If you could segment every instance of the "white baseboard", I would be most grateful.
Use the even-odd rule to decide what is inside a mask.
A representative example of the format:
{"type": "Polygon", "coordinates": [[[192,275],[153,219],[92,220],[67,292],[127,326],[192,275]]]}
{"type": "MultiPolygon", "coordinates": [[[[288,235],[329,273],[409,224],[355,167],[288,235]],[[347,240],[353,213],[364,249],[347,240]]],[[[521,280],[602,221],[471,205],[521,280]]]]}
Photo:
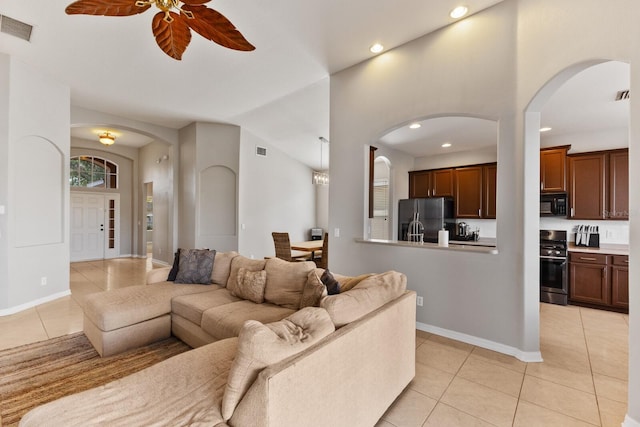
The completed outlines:
{"type": "Polygon", "coordinates": [[[450,330],[419,322],[416,322],[416,328],[419,330],[431,333],[480,347],[515,357],[524,362],[542,362],[543,360],[540,352],[525,352],[519,349],[499,343],[481,338],[450,330]]]}
{"type": "Polygon", "coordinates": [[[635,420],[633,419],[627,414],[622,424],[622,427],[640,427],[640,421],[635,420]]]}
{"type": "Polygon", "coordinates": [[[17,306],[4,309],[0,310],[0,317],[14,314],[36,306],[70,295],[72,294],[70,290],[65,291],[61,292],[26,303],[17,306]]]}

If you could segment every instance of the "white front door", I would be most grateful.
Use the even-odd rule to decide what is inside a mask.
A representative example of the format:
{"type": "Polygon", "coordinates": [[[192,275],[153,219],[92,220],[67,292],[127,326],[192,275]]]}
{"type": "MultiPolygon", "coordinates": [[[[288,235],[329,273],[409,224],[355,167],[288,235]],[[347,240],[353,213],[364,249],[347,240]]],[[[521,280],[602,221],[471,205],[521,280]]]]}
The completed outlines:
{"type": "Polygon", "coordinates": [[[117,236],[119,221],[119,195],[108,195],[79,192],[71,192],[70,234],[71,262],[109,258],[117,256],[118,250],[117,245],[117,236]]]}

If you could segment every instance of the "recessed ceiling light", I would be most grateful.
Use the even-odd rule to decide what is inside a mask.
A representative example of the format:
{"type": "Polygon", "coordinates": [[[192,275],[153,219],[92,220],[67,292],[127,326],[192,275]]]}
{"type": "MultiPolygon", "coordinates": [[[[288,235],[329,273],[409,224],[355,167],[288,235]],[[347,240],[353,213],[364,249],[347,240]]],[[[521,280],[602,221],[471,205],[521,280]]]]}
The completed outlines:
{"type": "Polygon", "coordinates": [[[417,129],[421,127],[421,124],[419,123],[413,123],[408,127],[411,129],[417,129]]]}
{"type": "Polygon", "coordinates": [[[543,127],[538,131],[542,132],[546,132],[552,130],[552,128],[550,127],[543,127]]]}
{"type": "Polygon", "coordinates": [[[379,43],[375,43],[370,47],[370,51],[373,53],[377,53],[376,54],[381,52],[384,50],[384,46],[383,45],[379,43]]]}
{"type": "Polygon", "coordinates": [[[458,19],[466,15],[468,11],[468,8],[464,6],[459,6],[455,8],[450,12],[450,17],[454,19],[458,19]]]}
{"type": "Polygon", "coordinates": [[[444,148],[448,148],[452,146],[452,144],[448,142],[447,143],[443,143],[441,146],[444,148]]]}

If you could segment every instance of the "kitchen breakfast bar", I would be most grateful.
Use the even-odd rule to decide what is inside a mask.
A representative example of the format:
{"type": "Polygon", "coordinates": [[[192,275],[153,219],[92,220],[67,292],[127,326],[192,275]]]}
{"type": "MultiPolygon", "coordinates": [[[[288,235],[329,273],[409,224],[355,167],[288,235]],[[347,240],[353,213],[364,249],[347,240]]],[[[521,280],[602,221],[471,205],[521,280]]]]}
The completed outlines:
{"type": "Polygon", "coordinates": [[[454,251],[460,251],[477,253],[498,254],[498,251],[495,238],[481,238],[476,241],[449,241],[448,246],[441,246],[436,243],[403,241],[395,240],[367,239],[357,238],[354,240],[359,243],[405,247],[412,247],[424,249],[430,249],[454,251]]]}

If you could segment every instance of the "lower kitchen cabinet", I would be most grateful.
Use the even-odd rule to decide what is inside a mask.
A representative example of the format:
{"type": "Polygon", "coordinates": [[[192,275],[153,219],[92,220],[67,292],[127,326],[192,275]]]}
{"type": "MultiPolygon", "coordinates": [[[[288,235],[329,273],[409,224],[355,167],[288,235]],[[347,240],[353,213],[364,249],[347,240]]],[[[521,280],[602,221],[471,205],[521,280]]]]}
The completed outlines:
{"type": "Polygon", "coordinates": [[[586,252],[571,252],[569,258],[569,299],[570,303],[620,311],[628,310],[628,256],[586,252]]]}

